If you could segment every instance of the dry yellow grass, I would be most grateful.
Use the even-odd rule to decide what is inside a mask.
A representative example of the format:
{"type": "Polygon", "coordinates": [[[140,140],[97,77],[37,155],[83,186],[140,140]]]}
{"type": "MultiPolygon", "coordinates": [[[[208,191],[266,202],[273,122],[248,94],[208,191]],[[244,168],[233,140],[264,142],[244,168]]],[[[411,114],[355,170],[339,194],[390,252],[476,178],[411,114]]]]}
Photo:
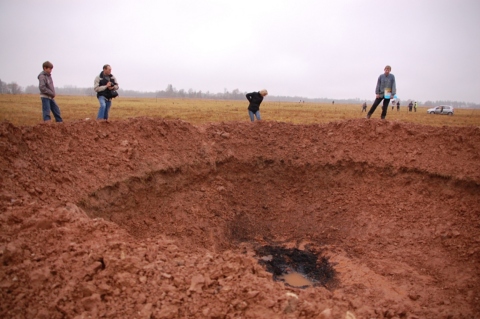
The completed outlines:
{"type": "MultiPolygon", "coordinates": [[[[142,116],[184,120],[194,124],[200,124],[210,122],[249,121],[247,110],[248,101],[185,99],[156,99],[119,97],[113,101],[110,116],[111,120],[142,116]]],[[[361,105],[345,104],[275,102],[269,101],[267,96],[261,107],[261,114],[263,119],[269,121],[289,122],[299,124],[324,123],[345,119],[362,118],[366,116],[361,111],[361,105]]],[[[462,109],[455,109],[455,116],[430,115],[426,113],[427,107],[419,107],[416,113],[406,111],[406,106],[402,106],[400,112],[388,109],[387,120],[410,122],[427,125],[438,126],[480,126],[480,110],[462,109]]],[[[7,120],[18,126],[34,125],[42,122],[40,97],[36,95],[0,95],[0,121],[7,120]]],[[[56,101],[61,110],[62,116],[65,121],[89,118],[95,120],[98,109],[98,101],[95,96],[57,96],[56,101]]],[[[371,118],[380,118],[381,107],[379,107],[371,118]]]]}

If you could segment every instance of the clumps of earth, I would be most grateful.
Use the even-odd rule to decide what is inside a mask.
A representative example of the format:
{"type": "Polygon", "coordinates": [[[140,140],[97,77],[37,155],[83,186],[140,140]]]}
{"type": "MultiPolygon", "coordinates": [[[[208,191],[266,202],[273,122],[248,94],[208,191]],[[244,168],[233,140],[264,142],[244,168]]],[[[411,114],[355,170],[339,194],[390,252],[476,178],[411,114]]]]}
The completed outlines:
{"type": "Polygon", "coordinates": [[[0,126],[0,318],[411,318],[479,318],[480,311],[480,127],[432,127],[400,122],[358,119],[319,125],[298,125],[268,121],[216,123],[195,126],[180,120],[136,118],[109,122],[79,121],[23,127],[4,122],[0,126]]]}

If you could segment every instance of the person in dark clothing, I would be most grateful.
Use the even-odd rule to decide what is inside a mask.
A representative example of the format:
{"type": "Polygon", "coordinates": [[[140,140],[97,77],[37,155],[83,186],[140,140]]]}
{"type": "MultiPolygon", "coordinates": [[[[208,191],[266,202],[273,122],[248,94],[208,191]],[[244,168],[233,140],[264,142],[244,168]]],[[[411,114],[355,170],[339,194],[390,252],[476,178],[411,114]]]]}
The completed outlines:
{"type": "Polygon", "coordinates": [[[395,96],[396,92],[396,84],[394,75],[390,73],[391,71],[391,66],[387,65],[384,69],[384,74],[381,74],[378,78],[376,87],[375,91],[376,95],[376,98],[373,104],[367,114],[367,119],[369,119],[376,109],[379,104],[383,99],[383,104],[381,116],[382,121],[386,116],[388,107],[390,100],[395,96]]]}
{"type": "Polygon", "coordinates": [[[362,113],[363,111],[367,112],[367,104],[365,101],[362,106],[362,113]]]}
{"type": "Polygon", "coordinates": [[[246,97],[249,102],[248,110],[251,121],[253,122],[256,116],[257,120],[261,120],[260,112],[259,109],[264,97],[269,94],[268,93],[265,89],[258,92],[254,92],[246,94],[246,97]]]}
{"type": "Polygon", "coordinates": [[[44,122],[51,122],[50,110],[53,114],[56,122],[63,122],[61,115],[60,110],[57,104],[54,99],[56,94],[53,82],[51,75],[53,68],[53,63],[47,61],[42,64],[43,70],[38,76],[40,95],[42,103],[42,113],[44,122]]]}
{"type": "Polygon", "coordinates": [[[413,103],[411,101],[408,106],[408,111],[411,112],[413,107],[413,103]]]}
{"type": "Polygon", "coordinates": [[[398,100],[396,105],[397,107],[397,113],[400,109],[400,103],[398,100]]]}

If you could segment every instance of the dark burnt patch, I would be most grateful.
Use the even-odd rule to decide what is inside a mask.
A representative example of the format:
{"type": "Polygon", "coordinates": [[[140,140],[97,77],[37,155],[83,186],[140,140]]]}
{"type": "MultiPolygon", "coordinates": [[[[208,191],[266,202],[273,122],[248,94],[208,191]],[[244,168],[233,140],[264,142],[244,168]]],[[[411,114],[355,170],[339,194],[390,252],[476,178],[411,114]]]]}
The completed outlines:
{"type": "Polygon", "coordinates": [[[267,270],[273,274],[273,279],[279,281],[284,281],[283,277],[288,274],[294,272],[299,273],[312,282],[314,286],[322,286],[331,289],[335,287],[337,282],[336,273],[328,258],[317,253],[307,250],[300,250],[296,248],[287,248],[276,246],[262,246],[256,249],[256,253],[260,264],[264,266],[267,270]]]}

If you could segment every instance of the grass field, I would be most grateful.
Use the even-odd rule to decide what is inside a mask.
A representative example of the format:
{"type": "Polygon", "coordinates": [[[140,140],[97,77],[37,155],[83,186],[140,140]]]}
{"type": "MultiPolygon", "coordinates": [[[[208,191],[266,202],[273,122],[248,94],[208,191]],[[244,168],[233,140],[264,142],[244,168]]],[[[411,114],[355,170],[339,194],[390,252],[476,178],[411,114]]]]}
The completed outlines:
{"type": "MultiPolygon", "coordinates": [[[[145,116],[172,119],[181,119],[196,124],[212,122],[249,121],[247,110],[248,101],[216,100],[186,99],[156,99],[119,97],[113,101],[110,116],[111,120],[145,116]]],[[[268,96],[261,105],[262,120],[272,121],[287,122],[298,124],[323,123],[346,119],[365,118],[365,112],[361,113],[361,105],[347,104],[336,104],[277,102],[268,101],[268,96]]],[[[419,107],[417,112],[408,112],[404,104],[399,112],[389,109],[387,115],[387,120],[410,122],[427,125],[438,126],[480,126],[480,110],[464,109],[455,109],[455,116],[437,115],[430,115],[426,113],[427,107],[419,107]]],[[[42,122],[40,97],[36,95],[8,95],[2,94],[0,98],[0,121],[6,120],[18,126],[38,124],[42,122]]],[[[60,108],[64,121],[68,121],[89,118],[95,120],[99,105],[96,96],[57,96],[56,101],[60,108]]],[[[381,109],[379,105],[372,118],[380,118],[381,109]]]]}

